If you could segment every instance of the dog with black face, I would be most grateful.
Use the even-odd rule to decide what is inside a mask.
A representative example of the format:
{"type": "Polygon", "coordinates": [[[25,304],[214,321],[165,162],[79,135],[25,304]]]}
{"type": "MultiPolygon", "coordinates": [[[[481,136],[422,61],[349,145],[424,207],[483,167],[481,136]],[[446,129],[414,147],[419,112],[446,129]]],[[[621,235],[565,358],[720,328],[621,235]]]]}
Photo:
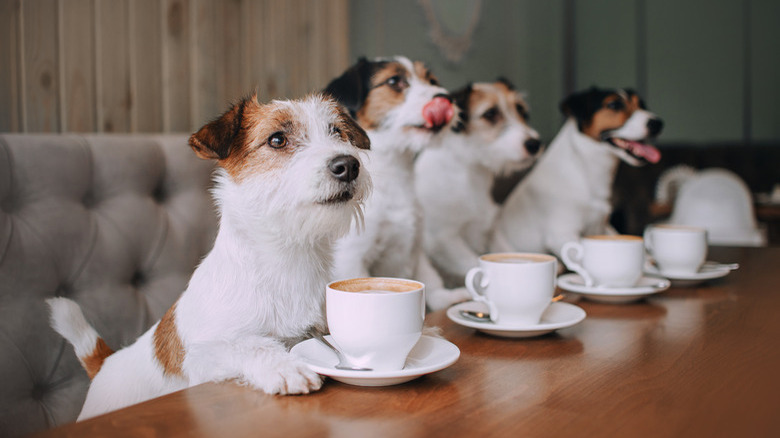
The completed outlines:
{"type": "Polygon", "coordinates": [[[443,286],[441,279],[431,265],[422,248],[423,215],[415,194],[414,183],[414,161],[420,152],[440,141],[441,133],[451,128],[455,109],[447,92],[421,62],[414,62],[404,57],[370,60],[363,58],[327,86],[324,93],[335,98],[348,109],[371,139],[371,150],[365,165],[374,182],[374,193],[365,205],[365,229],[360,232],[354,230],[337,243],[335,259],[334,280],[370,276],[410,278],[422,281],[426,286],[426,297],[434,297],[443,286]]]}
{"type": "Polygon", "coordinates": [[[474,83],[452,93],[455,102],[459,109],[458,123],[453,131],[445,134],[442,147],[426,149],[416,162],[416,190],[425,214],[425,242],[426,252],[448,286],[462,285],[467,271],[477,265],[479,255],[486,253],[499,207],[490,194],[495,177],[526,169],[534,163],[541,150],[539,135],[529,124],[529,108],[522,95],[504,78],[494,82],[474,83]]]}
{"type": "Polygon", "coordinates": [[[608,221],[612,208],[610,202],[613,180],[620,160],[634,166],[659,162],[661,153],[648,143],[662,131],[663,123],[659,117],[648,111],[639,96],[631,90],[598,89],[594,87],[571,95],[561,103],[561,110],[567,117],[567,121],[529,175],[512,190],[499,214],[491,246],[492,251],[550,252],[559,256],[562,245],[586,235],[603,234],[609,231],[608,221]]]}

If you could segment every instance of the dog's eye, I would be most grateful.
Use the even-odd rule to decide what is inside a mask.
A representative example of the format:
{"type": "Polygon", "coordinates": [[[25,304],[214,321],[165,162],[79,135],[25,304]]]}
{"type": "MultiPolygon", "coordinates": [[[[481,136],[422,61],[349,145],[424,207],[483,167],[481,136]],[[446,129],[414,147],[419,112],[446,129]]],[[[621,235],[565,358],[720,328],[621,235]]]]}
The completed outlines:
{"type": "Polygon", "coordinates": [[[399,92],[408,87],[407,83],[399,74],[388,79],[385,83],[389,86],[395,90],[399,92]]]}
{"type": "Polygon", "coordinates": [[[331,125],[330,128],[330,132],[332,135],[341,136],[341,130],[335,125],[331,125]]]}
{"type": "Polygon", "coordinates": [[[439,86],[439,82],[436,78],[432,77],[429,79],[429,83],[434,86],[439,86]]]}
{"type": "Polygon", "coordinates": [[[284,133],[280,132],[276,132],[270,136],[267,141],[268,145],[273,148],[282,148],[287,145],[288,140],[284,133]]]}
{"type": "Polygon", "coordinates": [[[530,115],[522,105],[518,104],[517,103],[516,108],[516,109],[518,113],[524,120],[529,121],[530,119],[530,115]]]}
{"type": "Polygon", "coordinates": [[[623,110],[625,107],[624,101],[620,100],[614,100],[607,103],[606,106],[609,109],[617,111],[623,110]]]}
{"type": "Polygon", "coordinates": [[[499,114],[498,108],[494,107],[492,107],[483,113],[482,117],[490,123],[494,123],[498,120],[499,114]]]}

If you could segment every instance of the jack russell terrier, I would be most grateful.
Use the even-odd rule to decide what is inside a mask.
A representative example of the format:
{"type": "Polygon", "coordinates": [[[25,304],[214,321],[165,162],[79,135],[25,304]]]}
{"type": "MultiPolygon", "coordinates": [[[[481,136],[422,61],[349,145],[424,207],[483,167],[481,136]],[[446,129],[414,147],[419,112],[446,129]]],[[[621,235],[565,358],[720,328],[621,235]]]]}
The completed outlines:
{"type": "Polygon", "coordinates": [[[314,333],[327,331],[324,313],[324,287],[330,279],[333,243],[350,228],[371,188],[371,179],[362,168],[361,151],[369,149],[370,141],[364,132],[337,102],[316,95],[297,101],[276,101],[261,105],[254,96],[247,98],[191,136],[189,143],[199,157],[219,161],[213,193],[221,217],[214,247],[195,270],[186,290],[164,316],[131,345],[113,352],[86,321],[77,303],[58,297],[49,300],[53,328],[74,345],[75,352],[92,380],[79,420],[84,419],[204,382],[233,380],[271,394],[301,394],[320,389],[322,378],[289,352],[290,347],[314,333]]]}
{"type": "Polygon", "coordinates": [[[500,208],[492,198],[491,191],[495,177],[526,169],[532,165],[541,148],[538,133],[528,125],[528,107],[522,97],[507,80],[501,79],[495,82],[471,84],[451,95],[460,110],[459,121],[454,131],[445,135],[442,147],[426,149],[415,164],[417,194],[425,214],[425,246],[426,252],[448,286],[463,284],[466,273],[478,263],[478,257],[488,251],[494,223],[500,208]]]}
{"type": "Polygon", "coordinates": [[[415,194],[414,183],[414,162],[418,154],[441,137],[440,133],[451,127],[455,110],[448,95],[428,69],[420,62],[413,62],[404,57],[368,61],[364,57],[328,85],[324,91],[346,106],[371,139],[371,152],[365,164],[374,181],[374,192],[365,207],[365,229],[360,232],[354,230],[337,243],[334,274],[335,279],[372,276],[408,278],[422,281],[426,286],[426,303],[430,309],[443,308],[449,300],[450,291],[443,288],[443,282],[425,255],[422,245],[423,215],[415,194]]]}
{"type": "Polygon", "coordinates": [[[612,208],[610,202],[613,181],[620,159],[633,166],[657,162],[661,159],[660,151],[645,142],[659,134],[663,126],[661,119],[647,110],[638,96],[630,90],[609,90],[594,88],[573,94],[562,102],[561,109],[568,119],[529,175],[513,189],[500,211],[491,245],[491,251],[519,251],[552,253],[558,256],[564,243],[578,239],[583,235],[603,234],[609,231],[608,221],[612,208]]]}

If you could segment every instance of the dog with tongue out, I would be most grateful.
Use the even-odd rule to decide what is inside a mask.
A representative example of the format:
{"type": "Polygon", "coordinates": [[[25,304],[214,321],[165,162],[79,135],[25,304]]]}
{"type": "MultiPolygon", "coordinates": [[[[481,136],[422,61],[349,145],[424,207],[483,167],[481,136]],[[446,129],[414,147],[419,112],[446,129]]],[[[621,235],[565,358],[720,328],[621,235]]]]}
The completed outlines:
{"type": "Polygon", "coordinates": [[[613,232],[607,223],[611,212],[611,192],[615,174],[620,160],[634,166],[659,162],[661,153],[649,143],[662,131],[663,123],[659,117],[647,110],[641,98],[631,89],[602,89],[593,87],[569,96],[561,103],[561,109],[567,119],[562,128],[553,140],[530,174],[513,189],[498,216],[490,246],[492,251],[513,251],[546,252],[559,256],[563,244],[587,235],[597,235],[613,232]]]}
{"type": "Polygon", "coordinates": [[[404,57],[369,60],[362,58],[325,88],[324,93],[333,97],[346,108],[371,139],[371,149],[364,163],[373,180],[374,191],[365,204],[365,225],[363,230],[354,230],[337,242],[335,250],[333,280],[369,276],[410,278],[421,281],[426,285],[426,295],[430,296],[429,292],[446,292],[441,279],[426,257],[422,246],[423,218],[415,195],[414,166],[415,157],[425,148],[438,146],[442,138],[440,134],[454,125],[455,108],[447,92],[423,63],[412,61],[404,57]]]}

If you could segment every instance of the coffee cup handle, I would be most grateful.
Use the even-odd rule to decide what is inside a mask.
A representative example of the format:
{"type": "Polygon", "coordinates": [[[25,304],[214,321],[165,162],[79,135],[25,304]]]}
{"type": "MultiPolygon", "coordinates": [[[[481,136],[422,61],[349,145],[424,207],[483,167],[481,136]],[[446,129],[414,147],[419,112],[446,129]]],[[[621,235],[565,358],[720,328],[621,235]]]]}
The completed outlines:
{"type": "Polygon", "coordinates": [[[479,267],[475,267],[468,271],[465,280],[465,285],[472,297],[474,301],[485,303],[488,307],[491,321],[496,322],[498,318],[498,310],[494,303],[486,298],[483,294],[485,289],[489,283],[489,279],[484,275],[484,271],[479,267]]]}
{"type": "Polygon", "coordinates": [[[652,254],[652,243],[651,236],[650,227],[648,227],[644,230],[643,235],[643,241],[646,252],[652,254]]]}
{"type": "Polygon", "coordinates": [[[565,243],[561,250],[561,257],[566,267],[580,275],[583,279],[585,283],[585,286],[590,287],[594,286],[595,282],[590,275],[581,264],[582,259],[584,255],[584,248],[581,243],[574,241],[565,243]],[[569,256],[572,249],[575,253],[574,256],[569,256]]]}

